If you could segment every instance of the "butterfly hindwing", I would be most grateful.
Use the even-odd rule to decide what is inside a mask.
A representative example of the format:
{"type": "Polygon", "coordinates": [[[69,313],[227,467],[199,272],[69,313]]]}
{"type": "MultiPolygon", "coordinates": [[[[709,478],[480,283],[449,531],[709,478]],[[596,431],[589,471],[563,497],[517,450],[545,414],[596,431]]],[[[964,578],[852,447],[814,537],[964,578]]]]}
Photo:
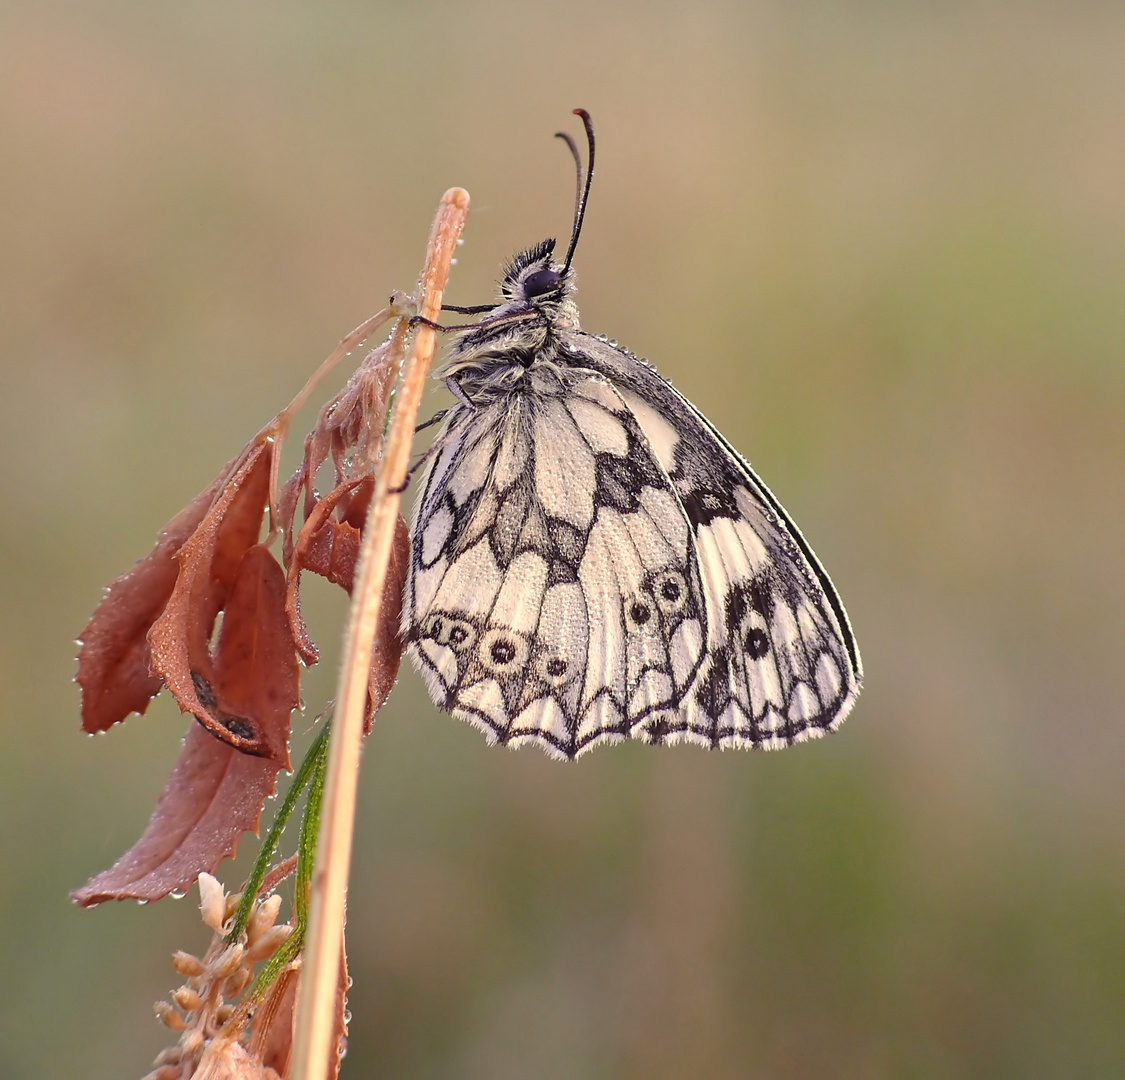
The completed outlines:
{"type": "Polygon", "coordinates": [[[635,416],[607,379],[579,370],[537,375],[523,393],[473,407],[459,402],[450,411],[416,511],[413,554],[404,609],[404,635],[438,705],[482,728],[491,740],[514,744],[532,740],[557,755],[571,757],[590,746],[672,723],[703,662],[707,614],[693,533],[675,491],[635,416]]]}
{"type": "Polygon", "coordinates": [[[843,608],[827,575],[787,514],[746,463],[687,400],[646,363],[605,341],[575,330],[564,339],[572,354],[612,383],[635,416],[674,489],[692,533],[702,580],[708,630],[705,661],[674,717],[651,724],[638,734],[656,741],[688,740],[718,746],[781,747],[836,729],[852,706],[861,680],[861,663],[843,608]]]}

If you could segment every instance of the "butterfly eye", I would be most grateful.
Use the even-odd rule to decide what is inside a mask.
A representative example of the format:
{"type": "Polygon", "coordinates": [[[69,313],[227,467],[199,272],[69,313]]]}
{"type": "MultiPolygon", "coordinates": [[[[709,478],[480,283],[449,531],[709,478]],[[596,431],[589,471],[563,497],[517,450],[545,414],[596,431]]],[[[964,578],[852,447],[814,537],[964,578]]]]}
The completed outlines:
{"type": "Polygon", "coordinates": [[[549,269],[542,269],[531,274],[522,282],[522,288],[525,299],[529,299],[547,294],[557,290],[562,281],[561,276],[557,271],[549,269]]]}
{"type": "Polygon", "coordinates": [[[485,668],[494,674],[502,675],[507,674],[525,665],[528,657],[528,646],[520,636],[506,629],[495,628],[483,634],[479,647],[479,657],[485,668]]]}

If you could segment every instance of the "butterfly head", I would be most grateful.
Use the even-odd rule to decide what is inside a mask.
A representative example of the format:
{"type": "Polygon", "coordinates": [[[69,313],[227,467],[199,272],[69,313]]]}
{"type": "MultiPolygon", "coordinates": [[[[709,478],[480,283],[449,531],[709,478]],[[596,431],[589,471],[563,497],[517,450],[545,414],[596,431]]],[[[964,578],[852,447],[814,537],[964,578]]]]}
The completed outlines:
{"type": "Polygon", "coordinates": [[[574,273],[572,269],[553,260],[556,240],[548,239],[516,255],[506,268],[500,283],[500,298],[502,304],[521,303],[540,308],[557,303],[574,290],[574,273]]]}
{"type": "Polygon", "coordinates": [[[484,318],[475,326],[463,328],[455,346],[455,359],[443,369],[445,375],[466,370],[480,354],[490,358],[505,350],[522,354],[535,354],[546,346],[553,329],[578,329],[578,310],[570,295],[575,289],[572,262],[584,218],[594,165],[594,136],[589,114],[581,108],[574,112],[581,118],[587,135],[588,156],[585,168],[574,139],[566,133],[558,133],[570,150],[576,169],[576,202],[570,240],[563,262],[555,261],[556,240],[547,239],[516,255],[506,268],[500,282],[498,304],[469,307],[443,305],[443,309],[466,314],[484,314],[484,318]]]}

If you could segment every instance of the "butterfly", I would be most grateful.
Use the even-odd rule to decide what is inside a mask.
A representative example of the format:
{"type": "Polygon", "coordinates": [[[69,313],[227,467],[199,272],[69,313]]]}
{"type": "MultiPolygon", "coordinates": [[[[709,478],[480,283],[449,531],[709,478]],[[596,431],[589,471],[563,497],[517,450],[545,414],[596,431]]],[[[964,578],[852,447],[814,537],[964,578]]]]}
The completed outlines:
{"type": "Polygon", "coordinates": [[[455,399],[431,448],[411,528],[412,548],[403,604],[402,637],[437,706],[479,727],[491,744],[537,744],[551,755],[570,760],[592,747],[633,737],[651,743],[693,742],[710,747],[780,748],[835,730],[851,710],[862,684],[862,663],[849,620],[831,580],[783,507],[734,448],[688,400],[645,361],[609,340],[580,330],[571,263],[583,222],[594,166],[594,132],[588,113],[579,109],[589,145],[585,170],[575,141],[562,132],[578,171],[571,243],[561,264],[550,239],[516,255],[503,273],[497,304],[443,309],[482,317],[477,323],[445,328],[454,335],[448,359],[439,372],[455,399]]]}

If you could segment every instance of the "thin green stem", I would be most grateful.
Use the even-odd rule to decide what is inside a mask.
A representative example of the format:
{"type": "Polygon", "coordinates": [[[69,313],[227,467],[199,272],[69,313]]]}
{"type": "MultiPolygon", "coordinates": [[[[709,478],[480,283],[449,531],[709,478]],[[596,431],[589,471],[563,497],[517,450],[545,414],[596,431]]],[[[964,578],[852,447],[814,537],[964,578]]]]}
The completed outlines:
{"type": "MultiPolygon", "coordinates": [[[[328,755],[328,740],[326,736],[318,747],[303,818],[299,843],[294,904],[298,926],[303,929],[308,919],[311,889],[320,825],[320,815],[324,794],[328,755]]],[[[326,732],[330,725],[326,722],[326,732]]]]}
{"type": "Polygon", "coordinates": [[[294,927],[291,933],[259,972],[245,999],[256,1003],[262,997],[280,973],[299,953],[303,945],[308,921],[311,880],[315,859],[327,763],[327,750],[330,738],[330,721],[325,721],[323,728],[310,748],[286,799],[288,804],[289,795],[308,786],[308,796],[302,817],[294,897],[294,927]]]}
{"type": "MultiPolygon", "coordinates": [[[[282,834],[289,821],[301,795],[319,765],[322,778],[330,730],[330,721],[326,720],[302,762],[276,814],[247,880],[226,943],[231,945],[245,932],[260,888],[278,848],[282,834]]],[[[320,801],[319,795],[316,802],[319,809],[320,801]]],[[[315,833],[312,840],[315,846],[315,833]]]]}

